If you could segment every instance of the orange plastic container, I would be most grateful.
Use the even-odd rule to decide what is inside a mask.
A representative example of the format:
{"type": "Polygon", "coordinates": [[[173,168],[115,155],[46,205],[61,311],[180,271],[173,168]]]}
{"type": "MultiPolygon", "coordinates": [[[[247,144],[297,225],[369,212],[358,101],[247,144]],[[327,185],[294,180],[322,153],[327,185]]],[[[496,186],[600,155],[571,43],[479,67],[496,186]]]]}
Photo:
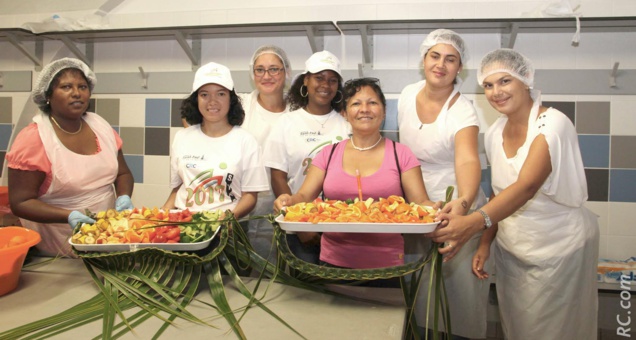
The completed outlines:
{"type": "Polygon", "coordinates": [[[14,290],[17,286],[23,264],[29,248],[39,243],[41,239],[40,234],[32,230],[20,227],[2,227],[0,230],[0,296],[4,295],[14,290]],[[21,243],[14,245],[9,245],[10,241],[16,237],[21,237],[21,243]]]}
{"type": "Polygon", "coordinates": [[[8,206],[9,204],[8,191],[8,187],[6,186],[0,186],[0,206],[8,206]]]}

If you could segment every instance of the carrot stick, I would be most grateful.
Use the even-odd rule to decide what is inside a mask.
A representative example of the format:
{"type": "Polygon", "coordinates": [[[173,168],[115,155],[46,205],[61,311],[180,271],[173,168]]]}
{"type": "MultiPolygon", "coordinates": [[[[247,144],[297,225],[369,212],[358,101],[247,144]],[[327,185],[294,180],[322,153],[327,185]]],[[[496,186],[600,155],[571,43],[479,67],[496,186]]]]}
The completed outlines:
{"type": "Polygon", "coordinates": [[[358,169],[356,169],[356,174],[358,190],[358,196],[360,201],[363,201],[362,191],[361,182],[361,177],[358,169]]]}

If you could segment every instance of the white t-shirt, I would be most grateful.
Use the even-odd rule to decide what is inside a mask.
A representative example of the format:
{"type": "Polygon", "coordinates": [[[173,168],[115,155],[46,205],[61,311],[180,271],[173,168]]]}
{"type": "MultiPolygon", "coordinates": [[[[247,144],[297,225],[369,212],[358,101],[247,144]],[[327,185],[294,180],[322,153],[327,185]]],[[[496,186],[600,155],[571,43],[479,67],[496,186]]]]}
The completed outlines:
{"type": "MultiPolygon", "coordinates": [[[[479,120],[475,109],[470,101],[462,94],[449,109],[450,100],[459,92],[460,84],[456,84],[455,89],[448,99],[435,121],[429,124],[423,124],[417,115],[416,102],[416,96],[427,83],[423,80],[407,86],[403,90],[398,101],[398,121],[400,142],[410,147],[420,162],[423,177],[428,194],[432,201],[444,200],[447,186],[457,186],[457,181],[455,175],[455,135],[462,129],[472,126],[479,126],[479,120]]],[[[485,196],[480,189],[473,206],[478,208],[485,203],[485,196]]],[[[454,199],[458,194],[458,190],[454,191],[454,199]]]]}
{"type": "Polygon", "coordinates": [[[240,127],[236,126],[228,133],[221,137],[209,137],[202,132],[199,123],[178,132],[175,136],[172,146],[171,161],[171,188],[179,187],[175,203],[176,208],[194,211],[224,209],[234,210],[243,192],[254,192],[265,191],[269,189],[269,185],[256,140],[251,134],[240,127]]]}
{"type": "Polygon", "coordinates": [[[243,93],[237,95],[241,98],[242,105],[245,112],[245,119],[241,127],[251,133],[256,139],[259,146],[264,147],[267,138],[273,126],[282,114],[289,112],[289,106],[287,106],[283,112],[272,112],[267,110],[261,106],[257,99],[259,91],[255,90],[249,94],[243,93]]]}
{"type": "Polygon", "coordinates": [[[288,183],[292,193],[296,193],[301,186],[313,158],[324,146],[344,140],[350,135],[351,127],[341,114],[335,111],[322,116],[312,115],[303,109],[299,109],[281,116],[273,128],[263,150],[263,157],[265,166],[283,171],[288,174],[288,183]]]}

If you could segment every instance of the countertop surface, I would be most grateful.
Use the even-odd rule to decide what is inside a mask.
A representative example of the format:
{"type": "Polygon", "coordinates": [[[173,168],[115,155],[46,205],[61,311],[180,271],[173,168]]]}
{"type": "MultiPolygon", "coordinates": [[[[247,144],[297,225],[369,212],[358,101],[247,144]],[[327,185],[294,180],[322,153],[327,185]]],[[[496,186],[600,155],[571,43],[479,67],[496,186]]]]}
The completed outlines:
{"type": "MultiPolygon", "coordinates": [[[[353,295],[382,302],[372,303],[312,292],[268,281],[261,283],[258,294],[266,305],[307,339],[400,339],[404,328],[405,310],[401,291],[397,289],[357,287],[335,287],[334,289],[353,295]]],[[[0,332],[59,313],[98,294],[98,290],[80,259],[59,259],[51,263],[23,270],[18,287],[12,292],[0,297],[0,332]]],[[[233,339],[237,337],[231,332],[225,319],[219,318],[215,311],[199,302],[194,302],[187,308],[195,315],[211,323],[218,328],[201,326],[177,319],[177,327],[169,327],[161,339],[174,339],[178,336],[185,336],[189,339],[204,338],[218,338],[233,339]]],[[[248,339],[299,339],[301,338],[258,307],[251,308],[240,322],[248,339]]],[[[101,320],[61,334],[53,339],[92,338],[101,334],[101,320]]],[[[135,328],[136,336],[129,332],[123,339],[150,339],[162,322],[154,318],[135,328]]],[[[230,306],[237,308],[245,306],[248,300],[230,285],[226,285],[226,292],[230,306]]],[[[197,298],[208,303],[212,302],[209,292],[202,288],[197,298]]],[[[257,281],[252,278],[243,278],[246,285],[252,288],[257,281]]]]}

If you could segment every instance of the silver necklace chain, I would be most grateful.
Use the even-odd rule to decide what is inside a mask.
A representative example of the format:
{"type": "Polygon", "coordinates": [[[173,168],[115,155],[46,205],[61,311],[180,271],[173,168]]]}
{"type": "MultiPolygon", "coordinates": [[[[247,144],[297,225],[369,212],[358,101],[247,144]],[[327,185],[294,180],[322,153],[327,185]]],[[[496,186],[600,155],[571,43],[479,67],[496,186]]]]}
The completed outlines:
{"type": "Polygon", "coordinates": [[[380,137],[376,143],[371,146],[367,147],[357,147],[354,142],[353,139],[353,137],[350,139],[352,146],[355,150],[362,151],[367,151],[374,148],[375,147],[379,144],[383,137],[381,135],[380,137]]]}
{"type": "Polygon", "coordinates": [[[330,113],[327,113],[328,117],[322,124],[316,117],[313,116],[318,116],[310,113],[309,113],[314,121],[321,125],[321,128],[324,128],[326,123],[329,121],[332,116],[330,113]]]}
{"type": "Polygon", "coordinates": [[[70,132],[62,128],[52,115],[49,116],[49,117],[61,131],[67,134],[71,135],[75,135],[81,132],[83,125],[83,121],[84,120],[80,119],[80,125],[79,129],[75,132],[70,132]]]}

